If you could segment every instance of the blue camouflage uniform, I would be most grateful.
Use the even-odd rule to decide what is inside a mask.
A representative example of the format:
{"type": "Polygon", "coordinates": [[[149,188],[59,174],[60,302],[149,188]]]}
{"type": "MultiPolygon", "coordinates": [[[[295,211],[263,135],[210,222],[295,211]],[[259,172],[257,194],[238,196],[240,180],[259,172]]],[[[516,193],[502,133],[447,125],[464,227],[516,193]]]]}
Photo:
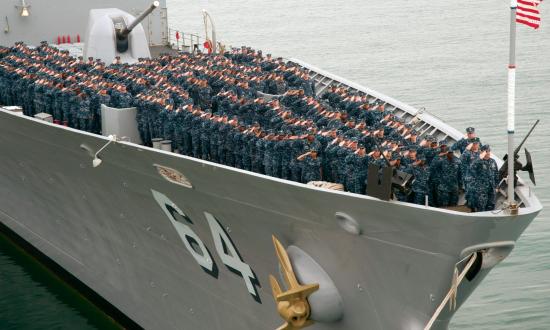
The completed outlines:
{"type": "MultiPolygon", "coordinates": [[[[460,153],[463,153],[466,149],[469,144],[475,142],[476,140],[479,142],[479,138],[470,138],[472,139],[466,138],[462,138],[454,144],[451,148],[452,151],[460,151],[460,153]]],[[[472,127],[468,127],[466,130],[467,133],[475,133],[475,129],[472,127]]]]}
{"type": "Polygon", "coordinates": [[[313,181],[317,181],[321,180],[321,165],[320,158],[318,157],[314,159],[312,156],[308,155],[303,161],[302,174],[301,182],[306,183],[313,181]]]}
{"type": "MultiPolygon", "coordinates": [[[[414,194],[413,199],[413,203],[421,205],[425,205],[425,197],[427,196],[428,190],[429,168],[425,164],[421,163],[410,164],[406,171],[414,176],[414,179],[412,183],[412,190],[414,194]]],[[[423,155],[418,159],[424,161],[423,155]]]]}
{"type": "Polygon", "coordinates": [[[193,120],[192,118],[191,133],[191,142],[193,157],[197,158],[201,158],[201,132],[202,120],[199,116],[195,115],[194,116],[193,120]]]}
{"type": "MultiPolygon", "coordinates": [[[[487,211],[495,209],[496,190],[499,179],[499,173],[497,165],[494,159],[491,158],[487,159],[482,159],[478,158],[471,164],[471,172],[474,183],[475,204],[474,211],[487,211]]],[[[482,146],[482,151],[486,151],[490,150],[488,145],[482,146]]]]}
{"type": "Polygon", "coordinates": [[[462,185],[462,166],[459,159],[450,153],[446,155],[452,155],[452,158],[444,157],[440,158],[429,171],[436,171],[438,174],[439,180],[437,188],[437,197],[438,207],[456,206],[458,203],[458,197],[459,189],[462,185]]]}
{"type": "Polygon", "coordinates": [[[475,193],[474,180],[471,169],[471,166],[475,160],[479,158],[480,151],[475,152],[470,150],[465,150],[462,154],[460,159],[461,163],[463,178],[463,182],[465,193],[466,205],[471,208],[475,208],[475,193]]]}
{"type": "Polygon", "coordinates": [[[86,131],[91,131],[91,120],[90,122],[91,116],[89,106],[90,103],[88,97],[78,98],[78,110],[76,115],[78,120],[78,129],[86,131]]]}
{"type": "Polygon", "coordinates": [[[368,165],[368,155],[361,156],[355,153],[350,153],[346,158],[346,177],[345,186],[346,190],[351,192],[360,194],[364,194],[366,189],[366,184],[368,165]]]}
{"type": "Polygon", "coordinates": [[[204,160],[210,160],[210,126],[213,125],[211,121],[205,118],[202,123],[200,131],[201,151],[201,158],[204,160]]]}
{"type": "Polygon", "coordinates": [[[290,162],[289,167],[290,165],[290,178],[292,181],[299,182],[301,181],[302,166],[301,162],[296,159],[304,153],[305,140],[301,139],[297,139],[292,141],[291,147],[292,149],[290,162]]]}

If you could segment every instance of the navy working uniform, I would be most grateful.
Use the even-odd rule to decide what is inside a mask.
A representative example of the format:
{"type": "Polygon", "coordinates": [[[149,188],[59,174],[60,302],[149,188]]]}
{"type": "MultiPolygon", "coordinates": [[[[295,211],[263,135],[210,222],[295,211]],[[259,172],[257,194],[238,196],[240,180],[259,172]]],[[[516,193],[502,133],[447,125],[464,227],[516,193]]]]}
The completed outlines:
{"type": "Polygon", "coordinates": [[[429,169],[425,164],[425,159],[423,155],[420,155],[417,160],[406,169],[406,172],[413,175],[414,179],[412,185],[413,197],[413,201],[415,204],[424,205],[428,190],[429,169]]]}
{"type": "Polygon", "coordinates": [[[452,151],[460,151],[460,153],[463,153],[466,149],[469,144],[474,142],[476,139],[479,141],[475,136],[475,128],[473,127],[467,127],[466,132],[468,136],[457,141],[451,148],[452,151]]]}
{"type": "MultiPolygon", "coordinates": [[[[477,158],[472,164],[471,171],[474,183],[474,190],[475,198],[474,211],[486,211],[493,210],[495,206],[496,191],[498,182],[499,173],[497,165],[494,159],[486,156],[483,158],[477,158]]],[[[489,144],[482,147],[482,152],[490,152],[489,144]]]]}
{"type": "Polygon", "coordinates": [[[451,152],[449,152],[444,156],[430,170],[439,172],[439,177],[437,189],[437,196],[438,206],[443,207],[458,205],[459,191],[462,185],[462,168],[460,160],[451,152]]]}

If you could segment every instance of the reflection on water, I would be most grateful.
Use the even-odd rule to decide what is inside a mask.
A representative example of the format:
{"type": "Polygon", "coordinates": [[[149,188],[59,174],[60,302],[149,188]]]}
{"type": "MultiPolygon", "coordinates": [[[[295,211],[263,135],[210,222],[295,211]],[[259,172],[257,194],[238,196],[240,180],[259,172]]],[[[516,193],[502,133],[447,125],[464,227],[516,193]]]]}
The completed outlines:
{"type": "Polygon", "coordinates": [[[4,236],[0,234],[0,329],[4,330],[51,329],[121,329],[116,324],[94,306],[86,300],[77,292],[65,284],[58,278],[39,264],[31,257],[18,248],[4,236]]]}

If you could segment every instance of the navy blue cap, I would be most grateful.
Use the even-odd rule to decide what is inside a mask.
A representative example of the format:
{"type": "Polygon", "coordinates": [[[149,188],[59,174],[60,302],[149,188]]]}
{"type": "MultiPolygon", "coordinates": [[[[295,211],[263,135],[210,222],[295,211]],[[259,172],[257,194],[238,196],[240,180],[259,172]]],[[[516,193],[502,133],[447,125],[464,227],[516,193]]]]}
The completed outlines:
{"type": "Polygon", "coordinates": [[[466,132],[469,133],[473,133],[475,132],[475,128],[473,127],[468,127],[467,129],[466,127],[466,132]]]}

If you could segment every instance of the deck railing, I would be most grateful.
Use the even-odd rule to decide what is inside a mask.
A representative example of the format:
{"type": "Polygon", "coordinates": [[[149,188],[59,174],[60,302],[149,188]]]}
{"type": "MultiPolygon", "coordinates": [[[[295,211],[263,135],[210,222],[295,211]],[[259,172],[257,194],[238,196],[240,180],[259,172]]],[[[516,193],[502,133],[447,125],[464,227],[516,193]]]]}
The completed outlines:
{"type": "MultiPolygon", "coordinates": [[[[207,50],[204,46],[205,41],[206,41],[205,37],[199,35],[194,33],[186,33],[173,28],[169,28],[169,36],[168,40],[170,47],[174,49],[179,51],[190,52],[194,52],[198,51],[203,52],[207,52],[207,50]]],[[[217,50],[224,49],[230,49],[230,46],[223,46],[219,41],[217,50]]]]}

